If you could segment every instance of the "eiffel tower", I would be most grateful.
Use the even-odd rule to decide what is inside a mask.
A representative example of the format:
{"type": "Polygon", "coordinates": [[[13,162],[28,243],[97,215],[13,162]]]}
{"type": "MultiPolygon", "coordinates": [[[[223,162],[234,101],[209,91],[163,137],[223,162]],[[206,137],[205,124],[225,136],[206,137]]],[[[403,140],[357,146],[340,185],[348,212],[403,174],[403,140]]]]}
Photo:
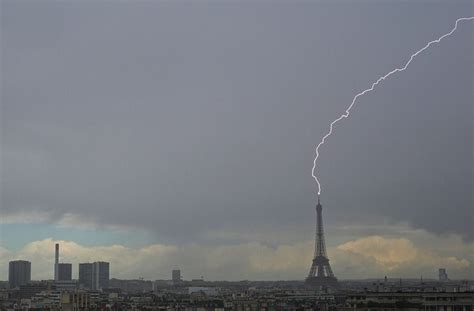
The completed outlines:
{"type": "Polygon", "coordinates": [[[320,203],[320,199],[318,194],[318,203],[316,207],[316,212],[317,218],[316,227],[315,250],[314,257],[310,271],[308,276],[305,281],[307,285],[314,287],[318,287],[329,288],[327,287],[337,288],[338,284],[337,279],[334,275],[330,266],[326,251],[323,227],[322,216],[322,207],[320,203]]]}

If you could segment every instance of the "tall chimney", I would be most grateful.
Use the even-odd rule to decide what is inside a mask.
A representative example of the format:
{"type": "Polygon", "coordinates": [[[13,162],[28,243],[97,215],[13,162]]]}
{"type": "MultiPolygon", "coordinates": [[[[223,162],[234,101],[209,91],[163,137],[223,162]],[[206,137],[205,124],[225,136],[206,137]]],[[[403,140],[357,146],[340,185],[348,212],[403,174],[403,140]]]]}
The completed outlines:
{"type": "Polygon", "coordinates": [[[54,280],[57,281],[59,280],[59,243],[56,243],[55,246],[55,256],[54,273],[54,280]]]}

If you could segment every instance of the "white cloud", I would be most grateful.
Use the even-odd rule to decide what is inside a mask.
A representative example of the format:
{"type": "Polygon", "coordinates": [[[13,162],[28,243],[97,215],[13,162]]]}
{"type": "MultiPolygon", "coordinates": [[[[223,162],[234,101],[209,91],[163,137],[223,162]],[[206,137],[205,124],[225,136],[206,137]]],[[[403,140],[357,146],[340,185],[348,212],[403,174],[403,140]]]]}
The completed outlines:
{"type": "Polygon", "coordinates": [[[102,229],[106,229],[118,232],[128,232],[132,229],[137,230],[137,228],[132,228],[124,225],[114,224],[101,224],[94,221],[94,219],[82,215],[70,213],[65,213],[58,218],[56,218],[52,212],[40,211],[27,211],[9,212],[8,213],[0,211],[0,224],[48,224],[53,223],[61,228],[71,228],[89,230],[102,229]]]}
{"type": "Polygon", "coordinates": [[[390,271],[398,267],[402,264],[416,260],[419,256],[419,252],[409,240],[401,238],[397,239],[387,239],[380,236],[371,236],[368,237],[348,242],[338,246],[337,249],[346,252],[355,253],[368,258],[372,258],[379,264],[383,266],[390,271]]]}
{"type": "Polygon", "coordinates": [[[89,247],[70,241],[55,241],[51,239],[30,242],[17,252],[2,251],[0,258],[2,267],[7,267],[7,260],[20,259],[32,261],[32,278],[37,279],[52,279],[52,274],[54,246],[56,242],[60,242],[60,261],[73,263],[73,274],[77,274],[77,263],[82,262],[88,262],[100,260],[109,261],[111,265],[111,277],[132,278],[142,276],[149,279],[160,278],[169,278],[172,268],[180,267],[188,278],[203,276],[214,279],[222,279],[228,277],[234,279],[255,278],[281,274],[281,278],[292,278],[288,271],[297,272],[299,268],[305,268],[310,259],[310,255],[303,261],[300,255],[293,255],[305,250],[305,245],[289,246],[282,246],[275,249],[256,243],[249,243],[231,246],[207,247],[195,245],[189,245],[180,247],[167,245],[155,244],[141,248],[135,249],[119,245],[89,247]]]}
{"type": "Polygon", "coordinates": [[[65,213],[57,222],[58,227],[66,228],[87,229],[85,230],[95,229],[99,229],[99,228],[111,230],[119,232],[129,232],[131,228],[127,226],[123,225],[113,224],[101,224],[94,222],[94,219],[81,215],[70,213],[65,213]]]}
{"type": "MultiPolygon", "coordinates": [[[[174,245],[154,244],[138,248],[127,247],[122,245],[92,246],[82,245],[72,241],[59,241],[61,262],[69,262],[73,264],[73,276],[77,276],[77,263],[102,260],[111,262],[111,277],[124,278],[169,279],[172,268],[180,268],[186,279],[197,278],[201,276],[211,280],[228,280],[257,279],[264,280],[287,279],[304,279],[307,275],[313,254],[314,241],[309,240],[298,243],[284,244],[273,246],[259,242],[248,242],[231,245],[206,245],[190,244],[178,246],[174,245]]],[[[433,235],[430,243],[418,244],[406,238],[393,238],[374,235],[355,239],[328,249],[332,267],[337,277],[341,279],[379,277],[386,275],[394,277],[418,277],[421,273],[425,277],[435,277],[438,267],[446,267],[451,278],[459,278],[472,276],[472,256],[443,255],[444,251],[429,247],[439,238],[433,235]]],[[[46,239],[29,243],[19,250],[15,252],[0,248],[0,265],[3,270],[3,278],[7,277],[8,260],[23,259],[32,261],[32,278],[37,279],[51,279],[53,274],[54,240],[46,239]]],[[[464,244],[460,238],[452,248],[465,249],[472,248],[472,244],[464,244]]]]}
{"type": "Polygon", "coordinates": [[[44,223],[50,221],[50,214],[46,212],[40,211],[17,212],[13,213],[5,213],[0,211],[0,224],[14,224],[37,223],[44,223]]]}
{"type": "MultiPolygon", "coordinates": [[[[367,261],[374,265],[373,270],[390,274],[393,276],[414,277],[418,274],[428,273],[432,276],[438,267],[445,267],[458,277],[468,277],[472,272],[472,267],[471,263],[468,259],[451,256],[444,256],[432,249],[426,248],[426,245],[418,246],[411,241],[405,238],[390,238],[374,235],[347,242],[336,247],[333,255],[336,258],[343,258],[349,256],[356,258],[360,261],[367,261]]],[[[472,247],[472,245],[463,245],[467,248],[472,247]]]]}
{"type": "MultiPolygon", "coordinates": [[[[77,274],[77,264],[81,262],[103,261],[107,261],[111,262],[111,273],[113,277],[119,277],[128,278],[142,276],[145,272],[147,276],[159,276],[153,270],[147,268],[153,268],[163,263],[176,249],[176,247],[157,244],[137,249],[129,248],[121,245],[99,246],[86,246],[70,241],[55,241],[51,239],[46,239],[29,243],[18,251],[0,259],[22,259],[32,261],[32,279],[51,279],[53,271],[54,247],[54,243],[60,243],[60,262],[73,263],[73,275],[77,274]]],[[[7,262],[2,262],[2,266],[6,266],[7,262]]]]}

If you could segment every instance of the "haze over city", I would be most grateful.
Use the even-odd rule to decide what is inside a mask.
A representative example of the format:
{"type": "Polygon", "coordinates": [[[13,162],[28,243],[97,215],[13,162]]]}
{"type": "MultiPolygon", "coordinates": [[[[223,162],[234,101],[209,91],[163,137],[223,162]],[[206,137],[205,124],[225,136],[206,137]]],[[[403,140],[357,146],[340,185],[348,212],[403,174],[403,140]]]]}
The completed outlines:
{"type": "MultiPolygon", "coordinates": [[[[101,261],[110,262],[110,277],[129,279],[143,277],[150,280],[169,278],[171,269],[180,268],[185,279],[228,280],[305,280],[314,254],[317,189],[311,173],[316,146],[332,121],[347,108],[355,94],[369,87],[378,77],[406,63],[411,54],[452,29],[457,18],[474,15],[473,1],[435,2],[179,2],[117,2],[5,1],[1,1],[1,89],[0,280],[8,280],[8,262],[17,259],[32,261],[31,279],[53,279],[54,243],[61,244],[61,261],[73,263],[72,278],[78,278],[77,263],[101,261]]],[[[407,70],[392,77],[360,99],[350,118],[336,127],[334,137],[323,146],[317,169],[323,185],[324,227],[331,266],[338,279],[438,277],[438,267],[446,268],[452,279],[474,279],[473,88],[474,22],[466,21],[451,35],[416,58],[407,70]]]]}

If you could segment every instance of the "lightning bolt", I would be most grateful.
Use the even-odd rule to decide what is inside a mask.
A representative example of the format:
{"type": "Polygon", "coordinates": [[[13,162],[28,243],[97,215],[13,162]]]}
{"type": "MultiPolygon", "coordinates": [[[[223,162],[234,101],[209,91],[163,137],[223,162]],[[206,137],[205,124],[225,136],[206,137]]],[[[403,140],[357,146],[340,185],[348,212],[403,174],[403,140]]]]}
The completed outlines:
{"type": "Polygon", "coordinates": [[[384,80],[397,72],[401,72],[407,69],[407,68],[415,57],[427,49],[432,45],[439,42],[443,39],[449,36],[454,33],[457,29],[459,22],[464,21],[470,20],[474,20],[474,16],[470,17],[463,17],[457,19],[454,26],[451,31],[443,35],[437,39],[429,42],[421,49],[412,54],[409,59],[403,67],[395,69],[382,76],[375,81],[371,86],[371,87],[355,95],[351,103],[342,115],[330,123],[329,130],[323,137],[315,149],[316,155],[313,162],[312,175],[317,184],[318,193],[318,199],[321,193],[321,184],[318,178],[315,173],[318,159],[320,154],[319,151],[320,147],[325,143],[327,138],[332,134],[334,126],[337,122],[349,117],[351,110],[355,104],[357,99],[361,96],[374,90],[375,87],[384,80]]]}

